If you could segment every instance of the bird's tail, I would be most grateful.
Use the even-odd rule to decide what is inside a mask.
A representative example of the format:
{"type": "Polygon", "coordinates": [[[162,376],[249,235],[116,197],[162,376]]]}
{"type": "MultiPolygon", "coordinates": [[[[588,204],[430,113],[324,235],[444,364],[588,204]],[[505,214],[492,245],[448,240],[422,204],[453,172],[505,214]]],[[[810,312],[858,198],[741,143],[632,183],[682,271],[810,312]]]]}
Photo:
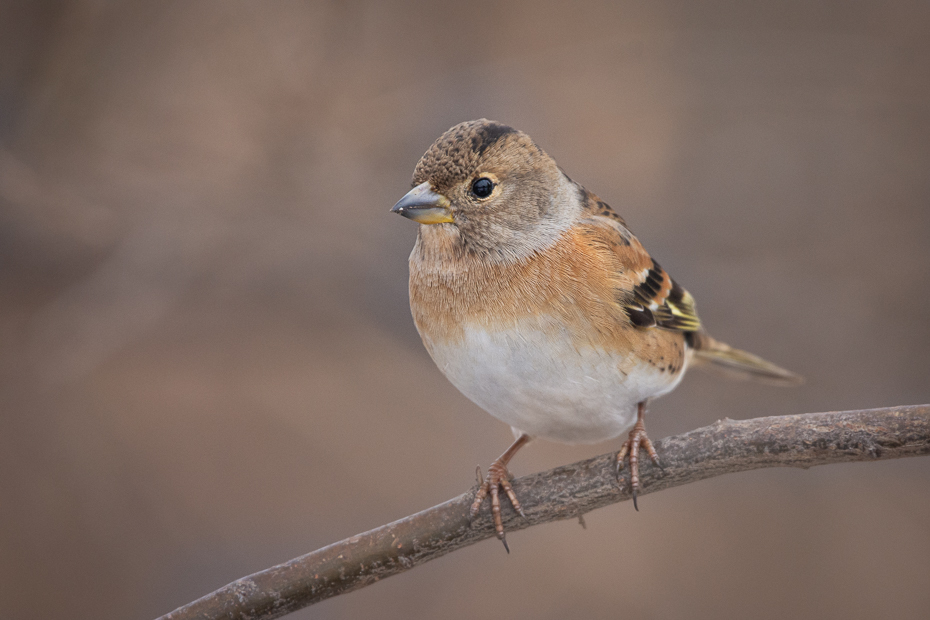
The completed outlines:
{"type": "Polygon", "coordinates": [[[693,363],[709,370],[716,370],[730,377],[742,379],[750,379],[781,386],[793,386],[802,384],[805,380],[801,376],[782,368],[748,352],[733,348],[726,344],[718,341],[703,332],[689,332],[686,339],[694,354],[693,363]]]}

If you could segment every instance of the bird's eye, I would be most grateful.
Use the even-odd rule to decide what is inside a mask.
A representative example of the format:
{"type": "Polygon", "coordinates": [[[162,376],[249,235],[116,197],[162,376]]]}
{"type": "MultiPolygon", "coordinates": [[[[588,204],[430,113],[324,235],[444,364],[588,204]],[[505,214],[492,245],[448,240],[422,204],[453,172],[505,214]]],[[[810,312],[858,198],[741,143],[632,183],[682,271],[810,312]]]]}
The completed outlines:
{"type": "Polygon", "coordinates": [[[486,198],[491,195],[495,184],[489,179],[485,177],[482,177],[475,180],[472,185],[472,193],[480,199],[486,198]]]}

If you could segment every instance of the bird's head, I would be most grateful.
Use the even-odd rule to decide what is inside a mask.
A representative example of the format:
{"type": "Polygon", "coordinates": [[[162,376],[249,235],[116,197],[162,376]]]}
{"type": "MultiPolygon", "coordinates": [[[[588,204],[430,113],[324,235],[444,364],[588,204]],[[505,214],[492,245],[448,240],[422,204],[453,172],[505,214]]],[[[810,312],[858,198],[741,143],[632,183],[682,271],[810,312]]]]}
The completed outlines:
{"type": "Polygon", "coordinates": [[[459,124],[448,130],[430,147],[417,164],[412,181],[413,188],[391,210],[425,226],[421,228],[421,238],[430,236],[422,228],[436,228],[435,233],[457,236],[465,248],[480,255],[515,258],[544,247],[569,226],[577,211],[577,201],[571,180],[561,172],[555,162],[524,133],[501,123],[480,119],[459,124]]]}

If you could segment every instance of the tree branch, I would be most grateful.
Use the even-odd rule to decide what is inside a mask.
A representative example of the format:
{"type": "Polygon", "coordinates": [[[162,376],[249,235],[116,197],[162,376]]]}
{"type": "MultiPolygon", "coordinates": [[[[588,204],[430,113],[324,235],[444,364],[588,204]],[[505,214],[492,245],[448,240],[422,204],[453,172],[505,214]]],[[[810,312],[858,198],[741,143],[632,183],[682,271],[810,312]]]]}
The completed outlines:
{"type": "MultiPolygon", "coordinates": [[[[710,426],[655,442],[664,467],[661,471],[645,460],[642,469],[642,495],[724,474],[768,467],[807,467],[833,463],[880,460],[930,454],[930,404],[866,410],[759,418],[741,421],[725,419],[710,426]]],[[[439,505],[238,580],[164,616],[158,620],[272,619],[336,595],[363,587],[494,535],[490,512],[486,506],[472,524],[467,514],[475,489],[439,505]]],[[[527,516],[519,518],[505,501],[503,509],[506,530],[513,531],[547,522],[578,517],[596,508],[628,499],[628,472],[618,482],[614,474],[615,454],[609,454],[514,480],[513,485],[527,516]]]]}

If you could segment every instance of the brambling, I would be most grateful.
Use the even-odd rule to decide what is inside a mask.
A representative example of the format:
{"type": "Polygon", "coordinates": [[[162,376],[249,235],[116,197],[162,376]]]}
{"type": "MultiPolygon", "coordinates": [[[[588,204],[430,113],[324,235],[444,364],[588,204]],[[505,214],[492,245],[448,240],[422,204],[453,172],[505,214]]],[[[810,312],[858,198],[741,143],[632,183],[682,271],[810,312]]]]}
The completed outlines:
{"type": "Polygon", "coordinates": [[[641,448],[658,465],[658,456],[646,433],[643,419],[648,401],[674,390],[691,363],[707,361],[735,374],[781,384],[798,384],[800,377],[758,357],[714,340],[703,330],[692,296],[672,279],[648,253],[616,211],[572,179],[523,132],[485,118],[453,126],[431,146],[416,165],[411,190],[391,210],[421,224],[409,261],[411,313],[427,351],[444,375],[472,401],[512,428],[516,440],[490,467],[470,509],[473,518],[488,495],[497,534],[507,548],[501,516],[500,493],[504,491],[517,513],[524,514],[511,486],[508,463],[520,448],[536,437],[567,443],[599,442],[629,433],[617,456],[617,473],[629,459],[633,500],[640,489],[639,462],[641,448]]]}

